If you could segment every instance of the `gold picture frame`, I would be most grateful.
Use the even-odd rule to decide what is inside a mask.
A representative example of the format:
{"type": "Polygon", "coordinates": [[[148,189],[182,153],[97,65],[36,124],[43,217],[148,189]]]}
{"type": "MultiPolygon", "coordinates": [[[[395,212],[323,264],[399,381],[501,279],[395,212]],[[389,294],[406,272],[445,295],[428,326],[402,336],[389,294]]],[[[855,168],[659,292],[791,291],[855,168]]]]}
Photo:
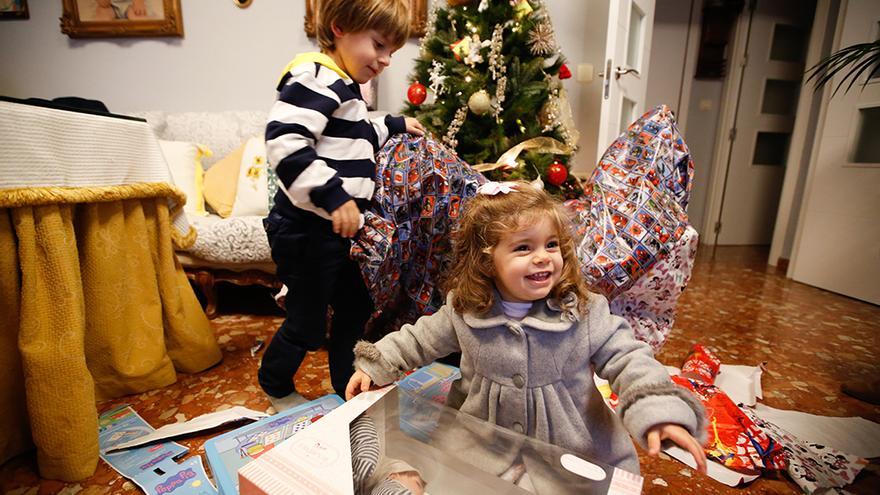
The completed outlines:
{"type": "Polygon", "coordinates": [[[124,1],[102,0],[63,0],[63,11],[60,20],[62,32],[72,38],[142,37],[171,36],[180,37],[184,35],[180,0],[138,0],[124,1]]]}
{"type": "MultiPolygon", "coordinates": [[[[410,6],[410,37],[420,37],[424,35],[426,31],[427,13],[427,0],[409,0],[410,6]]],[[[304,29],[308,37],[316,37],[316,28],[315,24],[316,14],[320,6],[320,0],[305,0],[306,6],[306,11],[304,29]]]]}
{"type": "Polygon", "coordinates": [[[0,2],[0,20],[24,20],[29,19],[29,14],[27,0],[11,0],[13,1],[0,2]]]}

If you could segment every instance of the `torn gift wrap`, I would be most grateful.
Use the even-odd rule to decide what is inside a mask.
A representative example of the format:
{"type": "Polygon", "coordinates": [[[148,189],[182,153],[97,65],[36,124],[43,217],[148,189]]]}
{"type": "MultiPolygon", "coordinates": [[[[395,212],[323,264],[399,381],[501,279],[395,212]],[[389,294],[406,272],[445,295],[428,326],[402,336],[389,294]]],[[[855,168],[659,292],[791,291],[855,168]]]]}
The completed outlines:
{"type": "Polygon", "coordinates": [[[174,442],[162,442],[115,452],[108,451],[121,444],[153,432],[153,428],[145,421],[128,405],[123,405],[102,414],[99,418],[99,437],[100,457],[119,473],[135,482],[146,493],[173,493],[177,495],[212,495],[218,493],[208,479],[199,457],[190,458],[179,464],[175,461],[189,452],[187,448],[174,442]]]}
{"type": "Polygon", "coordinates": [[[781,445],[759,428],[754,423],[721,389],[714,385],[715,378],[719,373],[721,361],[712,351],[697,343],[685,361],[680,375],[672,376],[673,383],[692,391],[705,407],[708,417],[707,431],[709,441],[703,447],[707,457],[718,461],[726,467],[745,474],[759,474],[762,470],[785,469],[786,465],[781,445]]]}
{"type": "Polygon", "coordinates": [[[813,494],[829,488],[843,487],[852,483],[860,471],[867,465],[867,461],[858,457],[835,449],[829,446],[799,438],[782,428],[758,416],[752,408],[743,408],[743,412],[760,428],[767,434],[783,445],[784,455],[788,464],[787,469],[789,475],[796,484],[807,494],[813,494]]]}

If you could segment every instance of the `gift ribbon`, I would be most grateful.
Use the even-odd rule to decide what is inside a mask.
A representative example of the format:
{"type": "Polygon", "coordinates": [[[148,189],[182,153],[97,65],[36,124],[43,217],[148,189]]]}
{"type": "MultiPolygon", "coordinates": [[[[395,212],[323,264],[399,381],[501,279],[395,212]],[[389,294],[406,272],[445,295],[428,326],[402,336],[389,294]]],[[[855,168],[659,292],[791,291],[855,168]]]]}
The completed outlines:
{"type": "Polygon", "coordinates": [[[553,138],[547,137],[535,137],[519,143],[502,154],[495,163],[483,163],[472,166],[473,169],[481,172],[485,172],[493,170],[497,168],[507,166],[515,168],[517,166],[516,159],[523,150],[534,150],[540,152],[568,155],[572,153],[571,147],[553,138]]]}

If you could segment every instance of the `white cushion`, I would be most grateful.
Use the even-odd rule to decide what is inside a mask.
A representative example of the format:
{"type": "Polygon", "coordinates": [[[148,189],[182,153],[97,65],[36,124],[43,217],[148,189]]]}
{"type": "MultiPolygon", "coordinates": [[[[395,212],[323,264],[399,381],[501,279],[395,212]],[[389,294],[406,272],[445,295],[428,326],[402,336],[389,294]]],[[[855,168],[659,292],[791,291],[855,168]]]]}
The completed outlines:
{"type": "Polygon", "coordinates": [[[196,143],[181,141],[169,141],[159,140],[160,148],[171,173],[175,185],[185,193],[187,198],[184,210],[189,213],[202,216],[207,215],[203,194],[203,185],[204,171],[201,160],[206,156],[211,156],[211,152],[208,148],[196,143]]]}
{"type": "Polygon", "coordinates": [[[267,216],[269,207],[267,164],[265,142],[261,137],[251,137],[246,141],[242,154],[235,199],[231,216],[267,216]]]}

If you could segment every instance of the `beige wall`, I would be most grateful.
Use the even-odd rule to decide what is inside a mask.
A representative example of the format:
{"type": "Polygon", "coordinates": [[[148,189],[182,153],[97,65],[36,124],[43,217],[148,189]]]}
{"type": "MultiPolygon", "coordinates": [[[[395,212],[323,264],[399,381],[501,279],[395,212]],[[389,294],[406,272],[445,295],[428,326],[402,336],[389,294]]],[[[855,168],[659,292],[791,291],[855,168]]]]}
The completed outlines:
{"type": "MultiPolygon", "coordinates": [[[[29,2],[30,20],[0,22],[0,78],[0,94],[19,98],[36,97],[80,96],[104,101],[113,112],[144,110],[191,111],[268,109],[274,98],[274,83],[284,65],[298,52],[316,49],[316,44],[303,33],[304,0],[256,0],[248,9],[239,9],[229,0],[182,0],[184,38],[138,38],[72,39],[61,33],[59,23],[62,12],[61,1],[33,0],[29,2]]],[[[587,15],[583,3],[566,0],[547,0],[546,5],[556,26],[558,41],[573,65],[580,61],[586,49],[580,41],[587,15]]],[[[412,39],[394,55],[392,64],[379,79],[379,108],[396,112],[402,106],[413,61],[418,54],[418,39],[412,39]]],[[[576,109],[581,86],[572,79],[565,82],[576,109]]]]}

